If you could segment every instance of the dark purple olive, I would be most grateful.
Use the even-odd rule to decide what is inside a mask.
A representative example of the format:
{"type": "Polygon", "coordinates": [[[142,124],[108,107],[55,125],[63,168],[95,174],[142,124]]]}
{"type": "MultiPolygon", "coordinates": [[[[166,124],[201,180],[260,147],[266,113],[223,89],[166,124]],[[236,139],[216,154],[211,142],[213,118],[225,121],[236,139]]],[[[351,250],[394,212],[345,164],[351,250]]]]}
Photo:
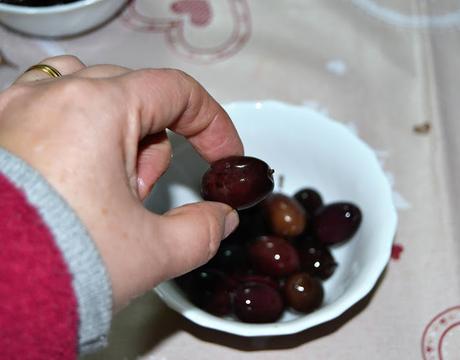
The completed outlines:
{"type": "Polygon", "coordinates": [[[322,303],[324,295],[324,291],[321,282],[317,279],[306,273],[299,273],[290,276],[286,281],[284,288],[284,293],[287,304],[295,310],[304,313],[308,313],[318,308],[322,303]]]}
{"type": "Polygon", "coordinates": [[[231,310],[231,293],[237,285],[232,279],[222,272],[214,269],[201,267],[176,279],[176,283],[181,287],[191,301],[197,306],[214,315],[223,316],[230,314],[231,310]]]}
{"type": "Polygon", "coordinates": [[[272,277],[264,275],[252,274],[244,274],[242,275],[235,275],[233,279],[234,279],[234,281],[240,284],[246,284],[244,285],[255,284],[263,284],[271,287],[276,290],[279,290],[280,288],[279,282],[273,279],[272,277]]]}
{"type": "Polygon", "coordinates": [[[302,238],[297,240],[297,247],[300,260],[300,268],[304,271],[315,277],[317,277],[323,280],[328,279],[335,271],[338,265],[327,246],[321,243],[310,236],[304,235],[302,238]]]}
{"type": "Polygon", "coordinates": [[[265,216],[273,234],[284,237],[293,237],[302,233],[306,226],[306,212],[298,202],[298,201],[291,197],[280,193],[273,193],[265,199],[262,205],[265,211],[265,216]]]}
{"type": "Polygon", "coordinates": [[[219,316],[226,316],[232,313],[232,289],[224,287],[217,287],[214,291],[209,297],[206,303],[201,306],[206,311],[214,315],[219,316]]]}
{"type": "Polygon", "coordinates": [[[3,3],[15,5],[33,7],[37,7],[50,6],[70,3],[78,1],[79,0],[0,0],[0,3],[3,3]]]}
{"type": "Polygon", "coordinates": [[[245,209],[253,206],[260,202],[272,192],[274,187],[273,170],[263,161],[254,157],[238,156],[234,156],[215,161],[203,176],[201,190],[203,199],[211,201],[216,201],[225,203],[239,210],[245,209]]]}
{"type": "Polygon", "coordinates": [[[253,238],[269,233],[269,228],[267,222],[264,215],[264,209],[261,204],[264,202],[262,202],[254,206],[244,210],[238,211],[240,222],[238,228],[238,230],[242,232],[251,238],[253,238]]]}
{"type": "Polygon", "coordinates": [[[309,188],[305,188],[298,191],[294,196],[294,197],[302,206],[309,215],[313,216],[318,209],[323,205],[323,201],[321,196],[316,190],[309,188]]]}
{"type": "Polygon", "coordinates": [[[229,242],[228,243],[226,239],[220,246],[215,256],[208,262],[207,266],[219,269],[226,272],[245,267],[247,258],[246,253],[246,249],[241,245],[235,242],[229,242]]]}
{"type": "Polygon", "coordinates": [[[299,258],[296,249],[286,240],[282,238],[274,236],[263,236],[256,238],[253,242],[248,245],[248,253],[249,261],[255,270],[267,275],[278,277],[286,276],[298,270],[299,268],[299,258]]]}
{"type": "Polygon", "coordinates": [[[254,323],[267,323],[277,321],[282,315],[284,308],[284,304],[281,296],[279,292],[271,287],[264,284],[256,283],[250,283],[252,284],[243,285],[237,288],[235,292],[233,304],[233,310],[236,317],[243,322],[254,323]]]}
{"type": "Polygon", "coordinates": [[[324,244],[329,245],[340,243],[350,239],[357,231],[361,223],[362,217],[360,209],[354,204],[343,202],[336,202],[322,207],[316,214],[313,221],[313,230],[317,239],[324,244]]]}

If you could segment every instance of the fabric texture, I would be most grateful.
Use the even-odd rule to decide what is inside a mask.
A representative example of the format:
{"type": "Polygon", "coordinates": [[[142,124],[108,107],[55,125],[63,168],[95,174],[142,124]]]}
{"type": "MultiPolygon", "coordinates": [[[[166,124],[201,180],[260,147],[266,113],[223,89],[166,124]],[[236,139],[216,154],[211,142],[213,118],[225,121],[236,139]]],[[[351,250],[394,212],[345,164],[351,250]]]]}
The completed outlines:
{"type": "Polygon", "coordinates": [[[35,209],[28,204],[23,194],[4,178],[0,175],[0,237],[1,241],[0,252],[0,330],[0,346],[3,359],[71,359],[76,357],[77,349],[76,343],[78,324],[77,304],[71,284],[71,276],[49,230],[35,209]]]}
{"type": "MultiPolygon", "coordinates": [[[[88,233],[74,212],[68,205],[36,171],[23,161],[0,148],[0,170],[12,184],[2,178],[1,196],[2,222],[0,257],[1,261],[8,261],[9,266],[2,265],[0,278],[2,303],[9,304],[2,312],[11,314],[5,320],[13,321],[15,317],[14,301],[21,302],[22,311],[19,315],[23,316],[24,338],[37,331],[36,341],[42,343],[45,348],[48,341],[55,341],[56,345],[67,351],[75,351],[75,346],[70,346],[73,326],[77,324],[79,352],[84,353],[94,351],[106,345],[111,318],[112,296],[109,278],[99,254],[88,233]],[[10,290],[18,292],[10,296],[10,290]],[[8,298],[12,303],[5,302],[4,298],[8,298]],[[44,311],[39,311],[39,303],[44,311]],[[38,289],[30,288],[34,284],[38,289]]],[[[0,327],[0,334],[7,331],[11,335],[15,334],[7,329],[11,323],[7,322],[0,327]]],[[[23,344],[18,344],[16,339],[2,336],[1,341],[11,341],[23,348],[28,348],[23,344]]],[[[19,331],[22,324],[18,323],[15,332],[19,331]]]]}

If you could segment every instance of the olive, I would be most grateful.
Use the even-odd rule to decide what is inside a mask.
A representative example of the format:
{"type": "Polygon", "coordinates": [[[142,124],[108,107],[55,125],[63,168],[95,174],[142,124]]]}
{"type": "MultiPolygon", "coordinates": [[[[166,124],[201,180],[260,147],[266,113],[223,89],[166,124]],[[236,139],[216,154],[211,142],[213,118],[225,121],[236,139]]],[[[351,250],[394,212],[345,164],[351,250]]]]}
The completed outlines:
{"type": "Polygon", "coordinates": [[[293,245],[284,239],[276,236],[260,236],[248,245],[248,253],[249,261],[255,270],[263,274],[278,277],[286,276],[298,270],[299,268],[299,258],[296,250],[293,245]]]}
{"type": "Polygon", "coordinates": [[[298,273],[290,276],[286,281],[284,288],[284,294],[287,304],[293,309],[303,313],[308,313],[314,310],[320,306],[323,300],[324,292],[321,282],[317,279],[306,273],[298,273]]]}
{"type": "Polygon", "coordinates": [[[266,234],[270,231],[266,220],[264,214],[264,210],[261,205],[263,202],[247,209],[238,211],[240,222],[238,228],[238,230],[244,233],[247,237],[254,238],[258,236],[266,234]]]}
{"type": "Polygon", "coordinates": [[[234,315],[241,321],[251,323],[267,323],[277,321],[282,315],[284,308],[283,300],[281,294],[270,286],[260,283],[251,283],[242,285],[236,289],[233,304],[234,315]]]}
{"type": "Polygon", "coordinates": [[[231,278],[221,271],[211,268],[201,267],[176,279],[177,284],[180,286],[192,303],[201,308],[215,315],[222,316],[230,314],[232,309],[231,304],[231,294],[237,284],[231,278]]]}
{"type": "Polygon", "coordinates": [[[297,246],[300,262],[301,269],[306,272],[315,277],[317,277],[323,280],[328,279],[335,271],[338,265],[328,247],[316,240],[312,236],[304,235],[301,239],[297,240],[297,246]]]}
{"type": "Polygon", "coordinates": [[[178,285],[195,305],[216,316],[232,316],[241,321],[251,323],[270,323],[280,319],[284,311],[289,309],[303,313],[310,313],[322,305],[324,297],[324,289],[321,281],[332,276],[338,265],[328,246],[353,238],[362,221],[361,211],[354,203],[338,202],[324,205],[320,194],[310,188],[302,188],[292,197],[279,193],[273,193],[273,177],[268,165],[258,159],[243,157],[232,157],[212,164],[202,180],[202,191],[204,199],[225,202],[238,209],[240,220],[238,228],[224,240],[216,254],[208,263],[193,271],[176,279],[178,285]]]}
{"type": "Polygon", "coordinates": [[[245,267],[246,261],[246,251],[243,246],[235,242],[229,242],[225,241],[219,248],[215,256],[209,261],[207,265],[214,268],[225,271],[231,271],[235,269],[239,269],[245,267]]]}
{"type": "Polygon", "coordinates": [[[78,1],[79,0],[0,0],[0,3],[4,3],[8,4],[24,6],[35,7],[50,6],[54,5],[65,4],[78,1]]]}
{"type": "Polygon", "coordinates": [[[324,244],[329,245],[340,243],[350,239],[356,232],[361,224],[362,218],[361,211],[356,205],[345,202],[336,202],[323,207],[317,212],[313,220],[313,231],[317,239],[324,244]]]}
{"type": "Polygon", "coordinates": [[[248,274],[244,274],[240,275],[236,275],[233,280],[241,284],[248,284],[257,283],[266,285],[271,287],[276,290],[280,290],[280,284],[276,280],[271,277],[266,275],[248,274]]]}
{"type": "Polygon", "coordinates": [[[209,297],[206,303],[202,305],[202,309],[214,315],[219,316],[226,316],[232,313],[232,289],[224,287],[217,287],[214,291],[209,297]]]}
{"type": "Polygon", "coordinates": [[[316,190],[309,188],[304,188],[295,193],[294,197],[302,206],[309,215],[313,216],[318,209],[323,205],[323,201],[321,196],[316,190]]]}
{"type": "Polygon", "coordinates": [[[302,233],[306,226],[306,213],[305,211],[298,201],[291,197],[280,193],[273,193],[264,200],[263,205],[265,212],[266,219],[273,233],[279,236],[286,237],[293,237],[302,233]]]}
{"type": "Polygon", "coordinates": [[[273,170],[263,161],[254,157],[238,156],[233,156],[213,162],[202,178],[201,192],[203,199],[211,201],[216,201],[225,203],[239,210],[245,209],[253,206],[260,202],[272,192],[274,187],[273,170]]]}

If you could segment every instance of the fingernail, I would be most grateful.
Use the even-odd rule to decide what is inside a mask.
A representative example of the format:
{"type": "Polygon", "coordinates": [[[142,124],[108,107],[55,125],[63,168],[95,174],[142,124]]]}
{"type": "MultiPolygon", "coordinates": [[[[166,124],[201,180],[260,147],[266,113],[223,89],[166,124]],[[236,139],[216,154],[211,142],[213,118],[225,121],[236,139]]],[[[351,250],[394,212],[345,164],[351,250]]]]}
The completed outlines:
{"type": "Polygon", "coordinates": [[[231,212],[226,215],[225,219],[224,238],[228,236],[235,230],[239,223],[239,218],[238,214],[236,210],[232,210],[231,212]]]}
{"type": "Polygon", "coordinates": [[[137,184],[139,192],[145,189],[146,187],[144,180],[142,178],[138,177],[137,180],[137,184]]]}

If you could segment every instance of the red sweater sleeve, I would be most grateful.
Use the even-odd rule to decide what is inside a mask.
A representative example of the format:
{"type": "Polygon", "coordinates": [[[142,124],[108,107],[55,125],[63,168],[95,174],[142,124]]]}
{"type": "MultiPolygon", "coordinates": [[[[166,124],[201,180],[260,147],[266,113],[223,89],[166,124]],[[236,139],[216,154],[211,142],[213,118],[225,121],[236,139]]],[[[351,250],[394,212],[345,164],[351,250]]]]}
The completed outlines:
{"type": "Polygon", "coordinates": [[[2,359],[73,359],[77,357],[78,341],[78,319],[77,302],[71,283],[72,277],[50,231],[35,208],[28,203],[23,193],[8,181],[4,176],[0,175],[0,351],[2,359]]]}

